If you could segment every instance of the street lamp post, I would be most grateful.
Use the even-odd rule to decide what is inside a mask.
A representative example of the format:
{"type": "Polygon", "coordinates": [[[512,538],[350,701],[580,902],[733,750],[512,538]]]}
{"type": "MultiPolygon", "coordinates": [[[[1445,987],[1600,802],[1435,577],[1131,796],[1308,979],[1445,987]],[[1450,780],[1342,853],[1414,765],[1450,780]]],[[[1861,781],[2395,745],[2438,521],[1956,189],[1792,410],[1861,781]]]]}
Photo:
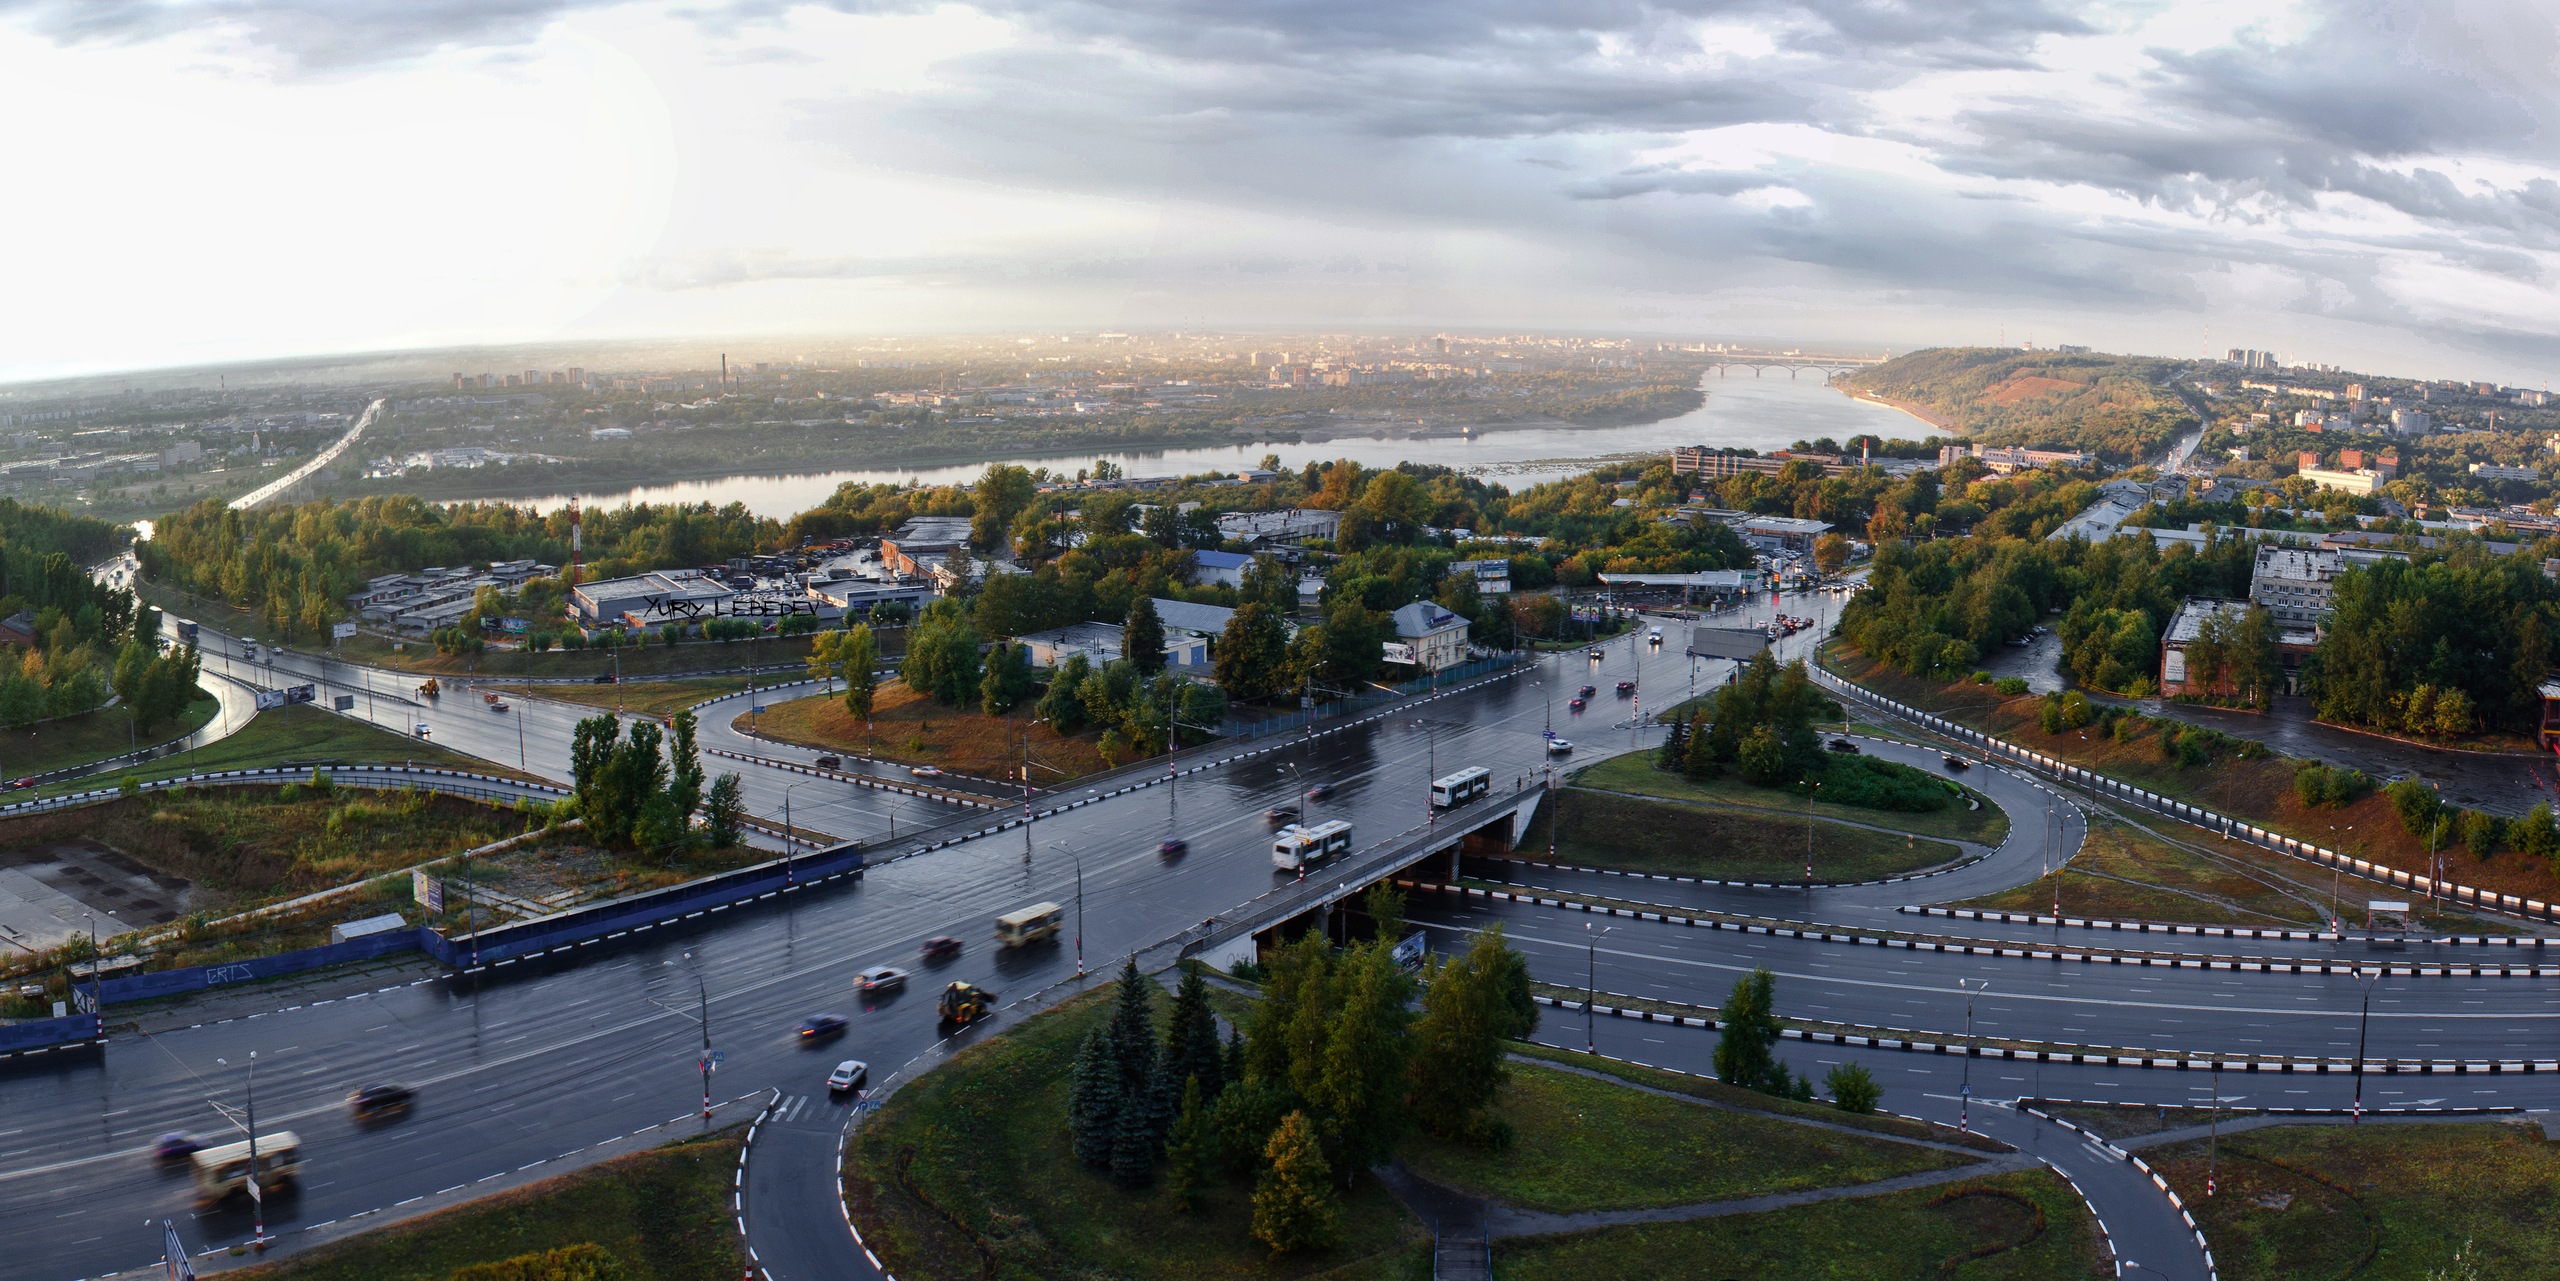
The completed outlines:
{"type": "Polygon", "coordinates": [[[1075,939],[1077,977],[1082,978],[1086,974],[1083,945],[1084,905],[1080,854],[1068,848],[1063,841],[1054,841],[1051,848],[1067,855],[1073,862],[1075,869],[1076,934],[1075,939]]]}
{"type": "Polygon", "coordinates": [[[2360,1124],[2362,1112],[2362,1083],[2364,1074],[2370,1007],[2370,994],[2374,983],[2381,976],[2378,969],[2372,977],[2366,978],[2360,966],[2357,972],[2361,981],[2362,993],[2356,1058],[2353,1069],[2353,1082],[2352,1123],[2360,1124]]]}
{"type": "Polygon", "coordinates": [[[1966,1040],[1965,1061],[1960,1094],[1960,1131],[1969,1130],[1970,1066],[1977,1049],[1974,1038],[1973,1023],[1975,997],[1991,985],[1988,979],[1960,979],[1958,984],[1966,991],[1966,1040]]]}
{"type": "Polygon", "coordinates": [[[1595,1018],[1596,996],[1596,942],[1598,937],[1607,933],[1615,927],[1603,927],[1594,932],[1594,923],[1586,920],[1587,957],[1586,996],[1586,1052],[1596,1054],[1596,1025],[1595,1018]]]}
{"type": "MultiPolygon", "coordinates": [[[[260,1164],[255,1115],[254,1079],[258,1051],[250,1050],[248,1057],[245,1089],[246,1097],[243,1117],[232,1117],[234,1125],[245,1130],[249,1151],[244,1183],[253,1207],[253,1233],[248,1243],[253,1249],[264,1251],[270,1239],[264,1230],[263,1193],[260,1181],[260,1164]]],[[[216,1109],[229,1116],[228,1106],[215,1103],[216,1109]]],[[[228,1067],[227,1060],[217,1057],[215,1063],[228,1067]]]]}
{"type": "MultiPolygon", "coordinates": [[[[701,1040],[701,1049],[698,1064],[702,1086],[702,1116],[707,1125],[712,1115],[711,1077],[713,1069],[712,1050],[709,1032],[707,986],[697,966],[692,973],[697,983],[701,1040]]],[[[688,951],[682,954],[682,960],[695,961],[694,952],[688,951]]],[[[662,962],[666,966],[674,966],[674,960],[662,962]]]]}
{"type": "Polygon", "coordinates": [[[793,859],[796,852],[796,828],[792,820],[792,791],[799,786],[815,780],[803,779],[786,785],[784,824],[785,852],[784,866],[787,886],[794,883],[793,859]]]}
{"type": "Polygon", "coordinates": [[[1427,718],[1417,718],[1413,723],[1416,727],[1425,729],[1427,738],[1427,766],[1428,774],[1426,790],[1426,824],[1435,824],[1438,812],[1432,801],[1430,786],[1436,784],[1436,729],[1427,718]]]}
{"type": "Polygon", "coordinates": [[[1807,838],[1805,872],[1805,887],[1809,895],[1813,887],[1814,830],[1815,826],[1815,803],[1820,783],[1808,778],[1807,838]]]}

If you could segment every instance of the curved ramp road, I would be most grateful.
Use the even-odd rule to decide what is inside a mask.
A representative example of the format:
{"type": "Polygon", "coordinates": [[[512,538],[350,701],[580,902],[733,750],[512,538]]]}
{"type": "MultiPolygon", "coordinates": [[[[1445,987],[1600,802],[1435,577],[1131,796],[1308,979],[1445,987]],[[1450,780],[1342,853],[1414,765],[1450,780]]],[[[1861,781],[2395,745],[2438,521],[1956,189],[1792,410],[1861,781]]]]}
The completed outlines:
{"type": "MultiPolygon", "coordinates": [[[[479,975],[429,978],[366,994],[138,1036],[0,1076],[0,1276],[66,1280],[153,1264],[160,1246],[144,1222],[170,1216],[199,1250],[241,1242],[250,1226],[234,1207],[198,1212],[181,1180],[148,1161],[151,1137],[170,1129],[218,1132],[213,1102],[245,1103],[248,1054],[256,1051],[259,1124],[301,1134],[310,1171],[299,1194],[269,1207],[284,1250],[572,1166],[701,1122],[703,1029],[722,1057],[709,1091],[722,1116],[765,1114],[743,1176],[743,1215],[760,1267],[777,1281],[873,1275],[832,1198],[835,1151],[848,1111],[822,1088],[836,1059],[864,1058],[880,1078],[938,1043],[932,997],[955,977],[1024,999],[1088,970],[1213,918],[1232,918],[1291,880],[1272,871],[1264,808],[1296,801],[1300,780],[1335,784],[1310,817],[1351,821],[1363,849],[1425,824],[1431,777],[1481,765],[1506,786],[1543,776],[1549,719],[1584,761],[1657,741],[1607,689],[1634,678],[1646,707],[1667,706],[1730,670],[1623,638],[1594,663],[1578,651],[1295,736],[1186,755],[1202,772],[1121,792],[1130,775],[1042,795],[1035,824],[995,831],[1019,802],[994,810],[736,759],[752,812],[844,838],[874,842],[868,874],[479,975]],[[1007,953],[992,946],[994,916],[1043,899],[1068,905],[1068,931],[1056,942],[1007,953]],[[355,1125],[340,1101],[351,1088],[390,1079],[421,1090],[412,1116],[375,1129],[355,1125]],[[909,990],[866,1000],[851,989],[857,971],[884,962],[917,970],[909,990]],[[852,1028],[832,1045],[795,1044],[792,1025],[818,1011],[847,1015],[852,1028]],[[962,936],[968,951],[944,964],[916,965],[916,944],[934,933],[962,936]],[[1585,681],[1605,691],[1579,718],[1565,704],[1585,681]],[[1157,842],[1179,834],[1188,856],[1161,859],[1157,842]]],[[[1709,929],[1484,898],[1415,893],[1411,915],[1444,940],[1491,919],[1507,923],[1541,979],[1566,987],[1710,1005],[1752,965],[1779,970],[1782,1015],[1908,1027],[1960,1042],[1965,978],[1991,981],[1972,1012],[1979,1033],[2303,1057],[2331,1055],[2351,1036],[2362,988],[2353,976],[2070,963],[1709,929]]],[[[2149,1180],[2073,1135],[1994,1104],[2023,1095],[2175,1102],[2197,1099],[2210,1073],[1932,1055],[1787,1041],[1782,1052],[1815,1074],[1846,1056],[1870,1065],[1899,1109],[1990,1129],[2066,1169],[2098,1207],[2123,1253],[2160,1276],[2205,1277],[2206,1258],[2149,1180]]],[[[2055,927],[1924,917],[1900,910],[2029,881],[2080,840],[2078,805],[2015,773],[1977,766],[1965,779],[2008,810],[2014,830],[2002,846],[1944,875],[1867,886],[1746,888],[1513,868],[1545,890],[1646,899],[1690,910],[1822,922],[1839,931],[2050,943],[2055,927]]],[[[323,697],[350,694],[358,717],[552,779],[564,779],[570,729],[587,708],[520,698],[501,716],[459,688],[421,704],[412,677],[294,653],[243,663],[233,640],[206,634],[209,665],[261,686],[315,682],[323,697]]],[[[2373,1043],[2384,1053],[2475,1059],[2551,1049],[2555,1003],[2530,979],[2399,976],[2374,979],[2373,1043]]],[[[1715,1035],[1700,1028],[1550,1008],[1542,1040],[1704,1071],[1715,1035]]],[[[2462,1102],[2541,1107],[2560,1096],[2560,1075],[2373,1075],[2364,1081],[2367,1106],[2462,1102]]],[[[2354,1095],[2344,1074],[2225,1077],[2249,1105],[2344,1106],[2354,1095]]],[[[2323,955],[2337,943],[2148,935],[2137,945],[2155,952],[2323,955]]],[[[728,699],[705,715],[704,743],[784,762],[803,755],[733,733],[728,699]]],[[[1870,741],[1867,750],[1931,766],[1936,752],[1870,741]]],[[[2083,949],[2134,944],[2084,929],[2083,949]]]]}

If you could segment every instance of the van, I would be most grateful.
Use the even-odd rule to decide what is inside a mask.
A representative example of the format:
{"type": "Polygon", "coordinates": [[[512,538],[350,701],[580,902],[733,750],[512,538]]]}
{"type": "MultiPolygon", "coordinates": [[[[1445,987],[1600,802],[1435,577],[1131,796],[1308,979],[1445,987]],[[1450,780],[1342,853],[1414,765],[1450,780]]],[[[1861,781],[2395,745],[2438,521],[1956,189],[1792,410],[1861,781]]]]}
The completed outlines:
{"type": "Polygon", "coordinates": [[[1430,805],[1435,809],[1444,809],[1462,805],[1488,793],[1490,786],[1490,772],[1480,767],[1470,767],[1432,782],[1430,805]]]}
{"type": "Polygon", "coordinates": [[[1057,903],[1043,902],[997,917],[995,933],[1000,944],[1008,948],[1022,946],[1055,936],[1060,932],[1065,909],[1057,903]]]}
{"type": "Polygon", "coordinates": [[[1351,845],[1352,826],[1346,822],[1336,820],[1310,827],[1291,825],[1280,832],[1273,846],[1273,863],[1278,870],[1299,870],[1334,855],[1347,852],[1351,845]]]}
{"type": "MultiPolygon", "coordinates": [[[[211,1205],[247,1188],[251,1143],[245,1141],[197,1150],[190,1158],[198,1201],[211,1205]]],[[[259,1182],[262,1195],[299,1179],[299,1138],[291,1132],[278,1131],[256,1139],[259,1182]]]]}

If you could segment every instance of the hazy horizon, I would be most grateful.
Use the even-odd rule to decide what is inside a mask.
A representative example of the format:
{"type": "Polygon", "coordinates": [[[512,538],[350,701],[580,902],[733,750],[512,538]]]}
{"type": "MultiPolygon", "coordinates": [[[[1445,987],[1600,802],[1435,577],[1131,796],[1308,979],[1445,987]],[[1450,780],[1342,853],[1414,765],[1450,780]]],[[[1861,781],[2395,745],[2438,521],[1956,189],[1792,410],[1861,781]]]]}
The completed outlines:
{"type": "Polygon", "coordinates": [[[33,122],[0,145],[23,192],[0,216],[20,256],[0,380],[631,343],[691,347],[1046,330],[1546,331],[1891,348],[2060,342],[2178,357],[2245,347],[2376,372],[2542,384],[2560,361],[2560,179],[2553,23],[2537,5],[2048,0],[1695,0],[1689,3],[1204,7],[1090,0],[811,4],[476,0],[310,7],[290,0],[179,0],[142,6],[23,0],[0,8],[0,103],[33,122]]]}

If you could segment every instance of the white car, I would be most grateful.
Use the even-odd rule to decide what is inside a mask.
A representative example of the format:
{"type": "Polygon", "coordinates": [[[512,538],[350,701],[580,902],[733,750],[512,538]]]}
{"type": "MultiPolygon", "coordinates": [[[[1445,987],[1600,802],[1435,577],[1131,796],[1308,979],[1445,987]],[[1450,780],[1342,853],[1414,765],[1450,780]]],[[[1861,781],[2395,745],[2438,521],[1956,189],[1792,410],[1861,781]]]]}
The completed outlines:
{"type": "Polygon", "coordinates": [[[1551,755],[1562,755],[1572,753],[1573,745],[1570,740],[1558,738],[1549,740],[1547,744],[1547,752],[1551,755]]]}
{"type": "Polygon", "coordinates": [[[856,987],[864,993],[883,992],[903,987],[908,977],[907,972],[892,966],[876,966],[861,971],[857,976],[856,987]]]}
{"type": "Polygon", "coordinates": [[[849,1059],[839,1063],[827,1078],[827,1087],[832,1095],[862,1089],[867,1083],[867,1064],[862,1061],[849,1059]]]}
{"type": "Polygon", "coordinates": [[[938,777],[944,773],[937,767],[929,765],[910,766],[910,774],[915,777],[923,778],[938,777]]]}

